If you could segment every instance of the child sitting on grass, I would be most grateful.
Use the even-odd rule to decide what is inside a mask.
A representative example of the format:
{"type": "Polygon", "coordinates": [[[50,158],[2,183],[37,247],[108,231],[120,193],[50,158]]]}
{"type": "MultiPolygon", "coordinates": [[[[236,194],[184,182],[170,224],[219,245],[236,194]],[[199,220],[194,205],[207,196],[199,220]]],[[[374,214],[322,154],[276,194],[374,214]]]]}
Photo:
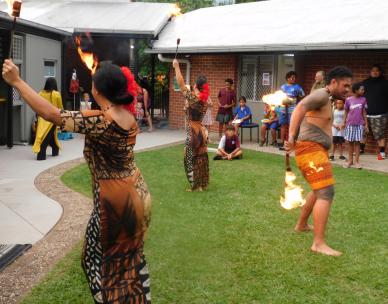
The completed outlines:
{"type": "Polygon", "coordinates": [[[345,126],[344,115],[345,117],[344,101],[342,100],[336,100],[334,106],[335,104],[335,107],[333,113],[333,123],[332,128],[333,142],[331,151],[330,160],[334,160],[335,151],[338,146],[340,153],[339,160],[343,160],[347,159],[343,156],[345,139],[344,138],[344,130],[345,126]]]}
{"type": "Polygon", "coordinates": [[[219,144],[214,160],[226,160],[241,159],[242,157],[242,150],[240,147],[240,142],[235,130],[233,126],[229,125],[226,129],[225,133],[222,137],[219,144]]]}
{"type": "Polygon", "coordinates": [[[271,108],[271,106],[267,104],[265,104],[265,108],[264,117],[262,121],[261,132],[261,137],[262,139],[258,145],[263,146],[266,140],[266,131],[270,129],[272,140],[272,141],[271,145],[275,146],[277,144],[276,131],[279,127],[278,118],[275,110],[271,108]]]}

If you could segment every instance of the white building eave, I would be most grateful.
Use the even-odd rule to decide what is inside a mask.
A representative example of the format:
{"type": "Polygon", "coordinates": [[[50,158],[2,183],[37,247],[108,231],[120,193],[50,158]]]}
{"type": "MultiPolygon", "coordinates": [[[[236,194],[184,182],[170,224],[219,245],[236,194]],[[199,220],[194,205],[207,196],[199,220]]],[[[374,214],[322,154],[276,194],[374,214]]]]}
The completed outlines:
{"type": "MultiPolygon", "coordinates": [[[[384,41],[371,43],[363,43],[327,44],[323,44],[287,45],[268,45],[246,46],[242,46],[230,47],[226,46],[210,47],[209,48],[203,47],[188,48],[180,47],[178,53],[185,54],[225,53],[234,53],[257,52],[274,52],[307,51],[332,50],[357,50],[384,49],[388,50],[388,41],[384,41]]],[[[147,49],[145,53],[156,54],[175,54],[176,48],[167,48],[159,49],[156,48],[152,49],[147,49]]]]}

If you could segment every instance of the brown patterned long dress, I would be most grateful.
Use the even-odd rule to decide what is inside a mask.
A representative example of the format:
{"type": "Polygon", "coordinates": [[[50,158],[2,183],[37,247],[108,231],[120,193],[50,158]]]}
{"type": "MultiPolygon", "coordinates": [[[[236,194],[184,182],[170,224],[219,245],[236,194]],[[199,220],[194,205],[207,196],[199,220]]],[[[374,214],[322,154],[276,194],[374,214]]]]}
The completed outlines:
{"type": "Polygon", "coordinates": [[[206,189],[209,183],[209,164],[207,150],[208,136],[206,128],[202,124],[202,120],[206,112],[208,106],[206,102],[202,102],[192,93],[188,90],[184,90],[183,93],[187,102],[185,109],[185,126],[186,136],[184,158],[184,165],[186,174],[192,190],[195,190],[199,188],[206,189]]]}
{"type": "Polygon", "coordinates": [[[151,303],[149,274],[143,252],[143,242],[150,218],[151,198],[144,180],[135,163],[133,150],[135,143],[137,131],[136,124],[129,130],[122,129],[115,121],[101,111],[91,110],[79,112],[61,111],[63,130],[85,134],[85,142],[84,155],[92,175],[93,188],[94,208],[87,226],[83,252],[82,263],[95,303],[126,303],[140,304],[151,303]]]}

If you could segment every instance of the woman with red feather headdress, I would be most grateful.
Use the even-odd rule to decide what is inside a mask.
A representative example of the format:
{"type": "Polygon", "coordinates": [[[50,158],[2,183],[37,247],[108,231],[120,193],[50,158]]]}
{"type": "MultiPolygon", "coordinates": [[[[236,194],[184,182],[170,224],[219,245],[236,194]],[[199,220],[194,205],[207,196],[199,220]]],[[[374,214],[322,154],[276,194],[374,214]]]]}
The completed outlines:
{"type": "Polygon", "coordinates": [[[94,208],[87,226],[84,246],[82,263],[88,282],[95,303],[114,303],[145,304],[151,302],[149,275],[143,251],[144,239],[150,218],[151,198],[144,180],[134,161],[134,146],[138,129],[134,115],[134,101],[139,89],[130,70],[108,63],[101,64],[93,77],[92,95],[102,110],[68,111],[60,110],[49,103],[20,78],[18,68],[9,60],[5,60],[2,72],[4,80],[19,91],[22,97],[38,115],[67,131],[85,134],[85,142],[84,155],[92,174],[94,208]]]}
{"type": "Polygon", "coordinates": [[[186,136],[184,158],[184,164],[187,177],[191,187],[189,191],[201,191],[207,189],[209,182],[209,169],[207,149],[208,135],[206,128],[202,124],[202,120],[208,107],[208,101],[210,93],[209,87],[205,76],[199,76],[197,79],[192,92],[187,88],[180,70],[178,59],[174,59],[173,64],[176,74],[176,79],[181,91],[186,99],[185,115],[186,117],[185,127],[186,131],[186,136]]]}

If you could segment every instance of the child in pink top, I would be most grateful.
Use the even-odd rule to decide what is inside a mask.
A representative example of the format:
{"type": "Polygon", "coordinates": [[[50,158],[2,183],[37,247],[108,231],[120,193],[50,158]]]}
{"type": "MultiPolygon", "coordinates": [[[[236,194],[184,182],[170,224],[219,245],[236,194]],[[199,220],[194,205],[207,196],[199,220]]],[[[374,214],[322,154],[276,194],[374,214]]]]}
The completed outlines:
{"type": "Polygon", "coordinates": [[[346,123],[345,134],[345,139],[348,144],[349,154],[349,162],[343,167],[348,168],[353,166],[358,169],[362,168],[359,162],[360,150],[360,142],[363,138],[364,132],[368,132],[368,127],[366,113],[367,104],[366,100],[363,96],[365,92],[364,87],[361,83],[354,83],[352,89],[354,95],[346,99],[345,104],[345,115],[344,119],[346,123]],[[353,151],[355,154],[355,163],[353,163],[353,151]]]}

